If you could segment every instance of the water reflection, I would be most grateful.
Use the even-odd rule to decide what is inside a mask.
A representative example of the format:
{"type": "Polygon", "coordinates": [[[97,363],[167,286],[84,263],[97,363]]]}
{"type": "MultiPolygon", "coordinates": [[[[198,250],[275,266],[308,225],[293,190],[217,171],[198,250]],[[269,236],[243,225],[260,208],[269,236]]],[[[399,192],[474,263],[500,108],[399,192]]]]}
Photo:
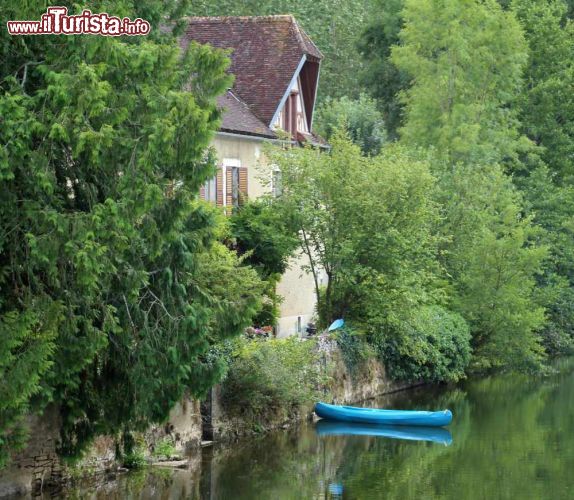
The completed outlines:
{"type": "Polygon", "coordinates": [[[398,394],[373,402],[371,406],[411,409],[451,408],[455,417],[449,429],[453,436],[423,433],[415,436],[407,429],[408,438],[384,439],[370,429],[346,425],[344,429],[326,422],[316,426],[304,425],[298,430],[278,432],[261,438],[241,441],[232,446],[206,450],[198,466],[182,471],[152,471],[122,478],[104,488],[73,490],[74,498],[137,499],[171,499],[182,498],[219,500],[236,499],[382,499],[568,499],[573,497],[574,481],[574,359],[563,361],[560,374],[544,378],[509,375],[472,380],[451,388],[423,388],[398,394]],[[449,446],[439,446],[436,442],[453,443],[449,446]]]}
{"type": "Polygon", "coordinates": [[[396,426],[363,424],[320,420],[315,425],[315,430],[318,436],[369,436],[418,441],[428,441],[443,444],[449,446],[452,442],[452,437],[449,431],[443,428],[415,426],[396,426]]]}

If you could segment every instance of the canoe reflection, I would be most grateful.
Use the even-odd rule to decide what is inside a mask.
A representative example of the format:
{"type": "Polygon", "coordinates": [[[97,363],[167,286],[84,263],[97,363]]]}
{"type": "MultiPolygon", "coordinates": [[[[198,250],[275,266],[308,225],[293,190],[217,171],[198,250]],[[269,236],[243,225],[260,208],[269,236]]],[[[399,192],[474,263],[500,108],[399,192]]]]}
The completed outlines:
{"type": "Polygon", "coordinates": [[[429,441],[443,444],[447,446],[452,443],[452,437],[449,431],[443,428],[414,426],[392,426],[384,425],[362,424],[319,420],[315,425],[315,429],[318,436],[331,436],[354,435],[376,436],[407,440],[422,441],[429,441]]]}

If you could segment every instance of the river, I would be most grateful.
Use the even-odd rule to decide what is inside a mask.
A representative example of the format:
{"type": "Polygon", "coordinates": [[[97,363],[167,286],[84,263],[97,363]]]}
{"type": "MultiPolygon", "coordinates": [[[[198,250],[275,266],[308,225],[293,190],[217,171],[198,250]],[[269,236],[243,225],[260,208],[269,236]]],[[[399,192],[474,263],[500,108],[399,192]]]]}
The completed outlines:
{"type": "Polygon", "coordinates": [[[156,467],[125,475],[98,487],[86,487],[67,491],[71,498],[131,499],[142,498],[165,499],[187,498],[200,499],[336,499],[559,499],[574,498],[574,358],[557,362],[558,373],[544,378],[521,375],[501,375],[465,381],[453,387],[424,387],[391,395],[369,404],[402,409],[452,409],[454,416],[453,423],[445,431],[405,430],[399,437],[369,436],[369,429],[321,423],[303,425],[298,429],[278,432],[255,439],[244,440],[230,446],[204,449],[202,459],[185,471],[156,467]]]}

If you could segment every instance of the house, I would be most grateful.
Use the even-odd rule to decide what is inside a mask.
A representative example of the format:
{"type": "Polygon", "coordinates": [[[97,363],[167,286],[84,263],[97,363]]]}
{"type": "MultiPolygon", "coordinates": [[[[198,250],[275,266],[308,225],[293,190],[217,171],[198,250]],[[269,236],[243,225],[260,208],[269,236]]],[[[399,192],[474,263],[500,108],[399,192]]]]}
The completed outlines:
{"type": "MultiPolygon", "coordinates": [[[[313,118],[322,54],[292,16],[286,15],[256,17],[191,17],[179,44],[184,48],[192,41],[224,49],[232,49],[230,72],[236,76],[233,87],[220,97],[218,104],[223,110],[222,125],[213,142],[218,158],[219,168],[216,176],[201,189],[200,197],[223,207],[238,206],[246,196],[252,199],[279,188],[280,172],[269,169],[270,182],[262,182],[260,165],[265,163],[263,148],[265,142],[274,141],[288,133],[294,144],[306,142],[320,143],[320,139],[312,134],[313,118]]],[[[298,256],[291,261],[277,288],[278,294],[283,297],[277,331],[280,337],[301,333],[314,314],[316,301],[312,276],[302,271],[304,256],[298,256]]]]}

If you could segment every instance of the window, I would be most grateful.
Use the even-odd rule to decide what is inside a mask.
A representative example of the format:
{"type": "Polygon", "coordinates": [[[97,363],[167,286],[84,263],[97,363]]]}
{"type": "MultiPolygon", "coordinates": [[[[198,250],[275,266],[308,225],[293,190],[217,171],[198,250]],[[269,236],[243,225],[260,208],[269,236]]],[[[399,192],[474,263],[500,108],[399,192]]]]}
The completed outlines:
{"type": "Polygon", "coordinates": [[[248,192],[248,177],[247,168],[241,166],[241,161],[237,159],[223,159],[222,176],[222,180],[223,184],[222,188],[223,198],[223,205],[232,208],[237,207],[243,203],[247,196],[248,192]]]}
{"type": "Polygon", "coordinates": [[[231,167],[231,204],[234,208],[239,206],[240,199],[239,176],[239,167],[231,167]]]}
{"type": "Polygon", "coordinates": [[[214,177],[207,181],[204,186],[204,194],[203,198],[207,201],[211,202],[216,203],[217,199],[217,193],[216,189],[217,185],[216,177],[214,177]]]}

